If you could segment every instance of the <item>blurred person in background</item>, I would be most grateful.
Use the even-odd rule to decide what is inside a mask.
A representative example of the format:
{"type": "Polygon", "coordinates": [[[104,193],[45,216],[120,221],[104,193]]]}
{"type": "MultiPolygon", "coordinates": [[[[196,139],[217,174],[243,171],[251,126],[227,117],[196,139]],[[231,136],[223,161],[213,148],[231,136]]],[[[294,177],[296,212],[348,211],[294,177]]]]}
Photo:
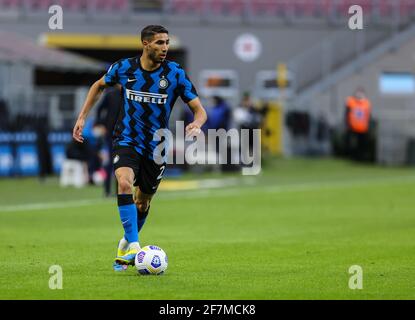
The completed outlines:
{"type": "Polygon", "coordinates": [[[100,152],[103,146],[104,132],[98,127],[96,127],[94,118],[91,118],[86,121],[85,126],[83,130],[83,136],[87,142],[85,152],[86,152],[88,168],[88,181],[91,186],[95,184],[94,178],[94,173],[100,170],[102,166],[102,160],[101,162],[100,152]]]}
{"type": "Polygon", "coordinates": [[[134,259],[140,249],[139,240],[139,233],[145,222],[149,212],[151,199],[156,192],[166,167],[165,159],[157,159],[155,153],[161,142],[154,139],[154,134],[160,129],[167,129],[171,111],[179,95],[194,113],[194,120],[185,127],[186,135],[191,136],[200,133],[200,129],[207,119],[206,113],[198,97],[197,91],[181,66],[174,62],[166,60],[167,53],[169,48],[169,31],[162,26],[156,25],[151,25],[144,28],[141,32],[141,40],[143,48],[142,55],[120,60],[111,65],[106,74],[92,85],[73,129],[73,138],[81,144],[84,140],[82,133],[87,116],[106,87],[121,84],[124,104],[114,130],[113,145],[114,151],[113,160],[118,186],[118,209],[124,232],[124,237],[118,242],[117,254],[113,264],[114,271],[125,271],[128,265],[134,265],[134,259]]]}
{"type": "MultiPolygon", "coordinates": [[[[207,114],[208,112],[207,130],[211,129],[216,130],[222,129],[226,131],[230,129],[232,117],[232,112],[231,108],[225,100],[225,99],[219,96],[213,96],[213,105],[207,109],[207,114]]],[[[219,141],[208,139],[208,149],[215,153],[218,158],[219,162],[223,165],[221,165],[221,171],[231,171],[234,169],[234,165],[231,165],[232,153],[231,146],[228,139],[224,140],[219,139],[219,141]],[[226,150],[226,154],[221,154],[220,151],[222,150],[226,150]]]]}
{"type": "Polygon", "coordinates": [[[9,110],[7,105],[6,101],[0,98],[0,131],[8,131],[10,128],[9,110]]]}
{"type": "Polygon", "coordinates": [[[232,112],[231,114],[231,109],[227,102],[223,98],[218,96],[213,96],[213,104],[208,110],[208,118],[207,125],[208,129],[216,129],[214,130],[223,129],[227,130],[230,128],[231,120],[232,112]]]}
{"type": "Polygon", "coordinates": [[[116,86],[107,88],[103,97],[98,106],[95,123],[95,128],[100,131],[104,141],[103,149],[100,157],[105,171],[104,190],[104,195],[107,197],[111,195],[111,184],[113,172],[113,164],[111,160],[112,148],[112,138],[116,122],[119,116],[123,101],[122,98],[121,86],[117,85],[116,86]]]}
{"type": "Polygon", "coordinates": [[[249,92],[244,92],[240,105],[236,108],[233,114],[233,117],[235,124],[239,130],[243,129],[247,129],[249,133],[249,150],[252,150],[253,144],[253,129],[260,129],[262,121],[262,115],[260,111],[256,108],[252,100],[249,92]]]}
{"type": "Polygon", "coordinates": [[[352,96],[347,97],[345,105],[345,115],[346,135],[346,139],[345,143],[347,155],[354,160],[361,161],[367,159],[367,154],[369,150],[369,132],[371,120],[371,113],[372,109],[370,100],[367,97],[365,91],[362,87],[358,87],[352,96]]]}
{"type": "Polygon", "coordinates": [[[102,140],[100,136],[101,134],[99,130],[95,129],[94,120],[92,117],[85,122],[85,125],[82,131],[82,134],[85,140],[83,144],[80,144],[75,141],[71,141],[66,147],[66,158],[70,160],[76,160],[80,161],[86,165],[86,170],[88,177],[88,182],[90,185],[94,185],[93,177],[95,172],[101,168],[101,160],[99,156],[99,151],[102,145],[102,140]]]}
{"type": "Polygon", "coordinates": [[[38,153],[39,171],[39,178],[42,183],[48,174],[52,174],[52,163],[50,151],[48,138],[49,128],[49,119],[47,115],[39,115],[34,118],[32,122],[35,127],[35,131],[37,136],[36,143],[38,153]]]}
{"type": "Polygon", "coordinates": [[[252,100],[249,92],[245,92],[242,97],[240,103],[233,113],[233,120],[235,125],[240,132],[242,137],[242,128],[244,131],[248,130],[248,143],[247,147],[241,144],[240,149],[240,157],[248,158],[249,155],[253,153],[254,143],[254,129],[260,129],[262,122],[262,114],[260,110],[256,108],[252,100]]]}

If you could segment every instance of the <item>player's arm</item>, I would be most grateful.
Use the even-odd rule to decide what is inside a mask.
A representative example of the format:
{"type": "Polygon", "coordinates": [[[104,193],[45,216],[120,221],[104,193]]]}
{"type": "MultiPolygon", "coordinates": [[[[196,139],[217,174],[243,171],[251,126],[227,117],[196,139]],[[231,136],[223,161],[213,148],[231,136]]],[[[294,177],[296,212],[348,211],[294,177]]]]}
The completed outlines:
{"type": "Polygon", "coordinates": [[[200,133],[201,128],[207,120],[207,114],[204,108],[201,103],[199,98],[194,98],[194,99],[190,101],[187,103],[194,115],[194,121],[186,126],[186,135],[189,136],[194,135],[200,133]]]}
{"type": "Polygon", "coordinates": [[[84,127],[86,119],[90,111],[100,97],[104,89],[108,86],[105,81],[105,77],[103,76],[90,87],[89,91],[81,111],[78,117],[75,125],[73,131],[73,138],[77,141],[81,143],[85,140],[82,136],[82,131],[84,127]]]}
{"type": "Polygon", "coordinates": [[[178,75],[179,75],[178,79],[179,89],[180,95],[183,101],[188,105],[192,112],[194,116],[194,121],[186,126],[185,130],[186,132],[186,136],[196,135],[201,132],[199,131],[207,119],[207,115],[205,110],[202,105],[195,88],[183,69],[179,67],[178,75]]]}

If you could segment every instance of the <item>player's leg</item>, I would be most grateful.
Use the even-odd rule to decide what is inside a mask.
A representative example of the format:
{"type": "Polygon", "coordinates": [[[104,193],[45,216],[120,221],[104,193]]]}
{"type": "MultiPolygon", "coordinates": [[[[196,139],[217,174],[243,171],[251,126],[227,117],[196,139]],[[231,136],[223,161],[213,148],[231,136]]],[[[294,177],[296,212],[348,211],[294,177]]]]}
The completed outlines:
{"type": "Polygon", "coordinates": [[[137,187],[134,196],[134,201],[137,208],[137,225],[138,233],[139,233],[143,226],[145,222],[149,212],[150,207],[150,203],[153,196],[153,194],[147,194],[142,192],[138,186],[137,187]]]}
{"type": "Polygon", "coordinates": [[[136,207],[134,202],[132,186],[134,181],[134,170],[129,167],[118,167],[115,172],[118,184],[118,206],[120,217],[124,230],[124,237],[119,242],[117,255],[115,262],[119,264],[134,264],[135,254],[139,251],[136,207]]]}
{"type": "Polygon", "coordinates": [[[135,203],[137,208],[137,221],[138,225],[137,227],[139,233],[142,228],[150,211],[150,203],[153,197],[157,190],[162,178],[165,168],[165,164],[157,164],[152,160],[143,158],[140,163],[140,167],[137,175],[135,184],[136,188],[134,196],[135,203]]]}
{"type": "Polygon", "coordinates": [[[135,207],[134,203],[132,186],[134,181],[134,172],[132,168],[126,167],[121,167],[116,170],[115,173],[118,183],[118,205],[121,221],[125,232],[124,237],[129,243],[137,241],[136,230],[135,226],[136,218],[132,213],[135,211],[135,207]]]}

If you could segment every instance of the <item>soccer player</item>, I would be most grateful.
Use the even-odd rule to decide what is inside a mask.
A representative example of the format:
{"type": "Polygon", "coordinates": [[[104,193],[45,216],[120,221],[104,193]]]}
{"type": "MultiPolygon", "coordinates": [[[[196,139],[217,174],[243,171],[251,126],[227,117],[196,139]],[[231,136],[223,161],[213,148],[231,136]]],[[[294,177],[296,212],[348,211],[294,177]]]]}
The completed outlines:
{"type": "Polygon", "coordinates": [[[153,134],[159,129],[168,128],[168,122],[173,105],[179,96],[190,108],[194,115],[194,121],[185,127],[186,135],[196,135],[207,119],[206,113],[198,97],[196,90],[186,74],[179,64],[166,60],[169,44],[168,30],[158,25],[151,25],[144,28],[141,32],[141,39],[143,47],[142,55],[130,58],[122,59],[112,64],[105,75],[91,86],[73,130],[73,137],[77,142],[83,143],[82,131],[87,116],[104,89],[108,86],[120,85],[122,90],[124,103],[113,132],[113,161],[116,178],[118,182],[118,206],[120,218],[124,229],[124,235],[118,244],[117,255],[114,262],[114,271],[124,271],[128,265],[134,265],[134,258],[140,248],[139,241],[139,233],[145,222],[149,212],[151,199],[155,193],[162,178],[165,168],[165,164],[155,160],[153,153],[160,142],[153,138],[153,134]]]}

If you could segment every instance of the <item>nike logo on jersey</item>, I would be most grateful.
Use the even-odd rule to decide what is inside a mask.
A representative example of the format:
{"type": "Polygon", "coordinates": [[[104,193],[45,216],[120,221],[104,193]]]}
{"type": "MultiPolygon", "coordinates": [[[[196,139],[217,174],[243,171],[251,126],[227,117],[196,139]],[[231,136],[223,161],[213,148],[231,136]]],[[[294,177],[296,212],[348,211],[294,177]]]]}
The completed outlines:
{"type": "Polygon", "coordinates": [[[132,79],[129,78],[128,77],[127,82],[131,82],[136,81],[136,79],[132,79]]]}

